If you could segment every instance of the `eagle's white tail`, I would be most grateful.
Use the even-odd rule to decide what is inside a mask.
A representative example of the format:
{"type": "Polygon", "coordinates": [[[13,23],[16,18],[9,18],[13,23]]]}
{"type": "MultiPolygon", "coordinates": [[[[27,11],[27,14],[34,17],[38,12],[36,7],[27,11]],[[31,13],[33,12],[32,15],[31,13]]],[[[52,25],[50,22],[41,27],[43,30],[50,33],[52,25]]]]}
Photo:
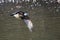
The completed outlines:
{"type": "Polygon", "coordinates": [[[33,24],[31,21],[32,20],[28,20],[24,19],[24,21],[31,32],[32,32],[33,24]]]}

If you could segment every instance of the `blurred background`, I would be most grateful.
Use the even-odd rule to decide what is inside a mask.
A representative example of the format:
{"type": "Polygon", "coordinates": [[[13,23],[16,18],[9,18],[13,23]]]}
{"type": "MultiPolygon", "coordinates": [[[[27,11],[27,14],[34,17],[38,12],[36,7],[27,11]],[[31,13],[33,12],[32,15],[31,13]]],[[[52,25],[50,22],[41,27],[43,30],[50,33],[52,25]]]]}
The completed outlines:
{"type": "Polygon", "coordinates": [[[60,40],[60,0],[0,0],[0,40],[60,40]],[[26,26],[26,24],[21,20],[22,19],[18,20],[15,18],[10,16],[10,14],[15,12],[20,10],[23,11],[28,12],[31,19],[34,25],[33,32],[31,33],[26,26]]]}

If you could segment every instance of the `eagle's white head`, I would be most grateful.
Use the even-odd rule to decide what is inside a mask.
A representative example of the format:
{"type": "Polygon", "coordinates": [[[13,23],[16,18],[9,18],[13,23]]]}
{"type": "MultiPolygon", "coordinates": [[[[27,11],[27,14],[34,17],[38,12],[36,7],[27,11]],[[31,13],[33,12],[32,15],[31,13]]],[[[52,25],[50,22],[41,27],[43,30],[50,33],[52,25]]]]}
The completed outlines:
{"type": "Polygon", "coordinates": [[[13,13],[9,16],[13,16],[18,19],[19,19],[19,13],[13,13]]]}
{"type": "Polygon", "coordinates": [[[13,16],[18,19],[19,18],[19,14],[14,14],[13,16]]]}

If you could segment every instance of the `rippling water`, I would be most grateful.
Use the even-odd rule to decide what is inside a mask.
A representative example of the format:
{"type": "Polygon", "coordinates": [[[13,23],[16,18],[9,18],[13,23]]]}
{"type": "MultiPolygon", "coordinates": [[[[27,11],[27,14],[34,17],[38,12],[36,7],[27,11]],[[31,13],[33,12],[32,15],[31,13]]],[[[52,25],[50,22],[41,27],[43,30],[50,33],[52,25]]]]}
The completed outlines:
{"type": "Polygon", "coordinates": [[[23,7],[19,9],[15,8],[15,5],[13,5],[9,4],[9,7],[6,3],[6,6],[4,6],[0,7],[0,40],[60,40],[60,11],[59,13],[60,10],[58,9],[59,10],[57,13],[55,8],[51,8],[49,9],[45,7],[37,7],[33,9],[31,9],[23,7]],[[9,14],[15,12],[17,10],[27,11],[26,10],[31,14],[29,15],[34,25],[33,32],[31,32],[33,33],[29,32],[28,28],[27,28],[25,23],[20,19],[20,20],[15,19],[15,18],[10,16],[9,14]],[[13,8],[13,10],[10,9],[13,8]]]}

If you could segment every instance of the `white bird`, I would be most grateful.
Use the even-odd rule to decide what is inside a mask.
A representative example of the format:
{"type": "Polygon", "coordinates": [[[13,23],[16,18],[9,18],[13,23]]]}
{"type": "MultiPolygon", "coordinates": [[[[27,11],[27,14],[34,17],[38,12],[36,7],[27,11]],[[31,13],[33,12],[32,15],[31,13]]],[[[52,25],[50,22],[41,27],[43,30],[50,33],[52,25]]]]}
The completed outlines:
{"type": "Polygon", "coordinates": [[[32,32],[33,24],[31,20],[29,19],[28,14],[28,13],[21,12],[23,14],[19,14],[21,13],[20,12],[14,13],[11,15],[18,19],[21,17],[21,18],[26,24],[30,32],[32,32]]]}

